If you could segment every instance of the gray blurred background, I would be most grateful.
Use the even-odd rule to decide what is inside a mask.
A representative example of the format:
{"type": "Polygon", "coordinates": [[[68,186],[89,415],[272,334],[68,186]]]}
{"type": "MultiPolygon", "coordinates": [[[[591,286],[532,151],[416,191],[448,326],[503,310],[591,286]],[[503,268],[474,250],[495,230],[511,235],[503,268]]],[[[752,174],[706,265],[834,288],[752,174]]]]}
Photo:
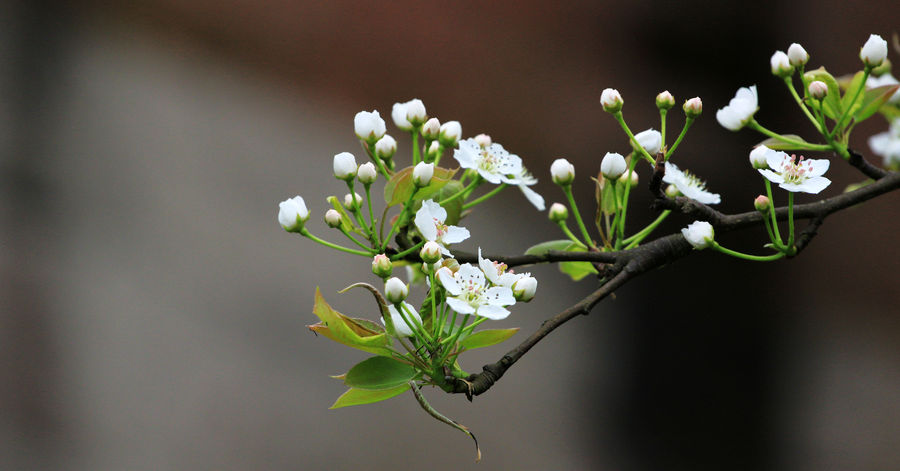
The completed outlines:
{"type": "MultiPolygon", "coordinates": [[[[588,178],[606,151],[627,151],[626,140],[598,102],[603,87],[620,89],[633,130],[659,126],[652,98],[666,88],[681,101],[700,94],[707,109],[677,154],[677,162],[707,178],[726,212],[748,211],[761,186],[745,158],[757,135],[722,130],[713,117],[740,86],[759,85],[761,122],[772,129],[812,133],[767,65],[771,52],[800,41],[819,64],[840,75],[858,69],[858,49],[871,32],[887,37],[899,27],[895,1],[701,2],[475,2],[308,2],[232,0],[138,0],[117,4],[95,1],[6,1],[0,8],[0,466],[10,470],[356,469],[698,469],[885,470],[900,464],[900,348],[896,193],[833,216],[799,259],[758,266],[706,252],[645,275],[540,343],[489,392],[469,404],[463,397],[425,391],[435,407],[475,430],[485,456],[477,466],[467,437],[431,419],[406,395],[372,406],[326,410],[345,388],[327,375],[342,373],[366,356],[308,332],[315,286],[342,312],[372,317],[372,300],[365,292],[335,293],[353,281],[375,281],[365,260],[332,252],[283,230],[276,224],[277,202],[300,193],[311,207],[311,230],[337,241],[321,221],[327,195],[346,192],[330,175],[332,155],[345,150],[360,154],[351,123],[356,111],[376,109],[388,117],[392,103],[421,97],[433,117],[461,121],[465,137],[485,132],[519,155],[541,180],[536,189],[552,202],[563,198],[546,175],[551,160],[564,155],[578,167],[577,197],[589,205],[592,190],[588,178]]],[[[559,234],[513,189],[463,222],[474,233],[463,249],[512,254],[559,234]]],[[[593,288],[591,280],[570,284],[552,267],[537,267],[539,296],[498,326],[524,328],[510,343],[463,356],[463,368],[475,371],[593,288]]],[[[836,161],[824,196],[835,195],[860,176],[836,161]]],[[[762,230],[721,237],[727,246],[759,252],[762,230]]],[[[630,224],[651,221],[646,192],[636,192],[630,224]]],[[[881,119],[859,127],[851,145],[866,152],[865,137],[887,127],[881,119]]],[[[669,233],[691,221],[673,215],[662,229],[669,233]]],[[[389,123],[388,128],[408,157],[409,142],[389,123]]],[[[677,111],[669,122],[674,135],[683,121],[677,111]]]]}

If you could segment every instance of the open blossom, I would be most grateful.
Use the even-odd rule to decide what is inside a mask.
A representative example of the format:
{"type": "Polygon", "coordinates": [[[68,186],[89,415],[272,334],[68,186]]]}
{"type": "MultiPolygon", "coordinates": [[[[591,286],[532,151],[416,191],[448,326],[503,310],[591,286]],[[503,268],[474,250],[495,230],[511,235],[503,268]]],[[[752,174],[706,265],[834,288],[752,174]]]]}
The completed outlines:
{"type": "Polygon", "coordinates": [[[438,270],[437,277],[448,293],[446,300],[447,304],[456,312],[462,314],[473,314],[495,320],[505,319],[510,313],[505,307],[516,303],[511,287],[497,286],[488,287],[484,273],[478,268],[467,263],[460,266],[455,274],[445,268],[438,270]]]}
{"type": "Polygon", "coordinates": [[[494,143],[487,146],[480,146],[474,138],[459,141],[459,148],[454,150],[453,156],[459,163],[462,168],[477,170],[480,176],[492,184],[500,184],[507,175],[519,175],[522,170],[521,159],[505,150],[500,144],[494,143]]]}
{"type": "Polygon", "coordinates": [[[705,221],[695,221],[687,227],[682,229],[682,233],[685,238],[695,249],[700,250],[707,248],[714,242],[714,230],[711,224],[705,221]]]}
{"type": "Polygon", "coordinates": [[[540,211],[545,210],[545,203],[543,197],[532,189],[528,188],[528,186],[536,184],[538,181],[523,165],[518,175],[503,178],[503,182],[508,184],[515,185],[520,189],[528,201],[540,211]]]}
{"type": "Polygon", "coordinates": [[[424,239],[428,241],[434,241],[441,245],[441,250],[444,255],[451,256],[450,251],[445,247],[449,244],[458,243],[468,238],[470,234],[468,230],[464,228],[455,226],[449,226],[445,224],[447,216],[446,210],[431,199],[422,202],[422,206],[416,214],[415,219],[415,224],[418,230],[424,239]]]}
{"type": "Polygon", "coordinates": [[[869,137],[868,143],[873,152],[877,155],[883,156],[885,167],[894,168],[900,166],[900,118],[895,118],[892,122],[889,130],[869,137]]]}
{"type": "MultiPolygon", "coordinates": [[[[421,317],[412,305],[404,301],[400,304],[406,317],[414,325],[408,325],[394,305],[389,305],[388,308],[396,335],[402,337],[410,337],[414,335],[413,330],[415,323],[414,318],[419,324],[423,323],[421,317]]],[[[381,318],[382,325],[385,323],[383,318],[381,318]]]]}
{"type": "Polygon", "coordinates": [[[758,99],[756,87],[755,85],[748,88],[744,86],[738,90],[734,98],[731,99],[728,105],[717,111],[716,117],[719,124],[728,129],[733,131],[737,131],[744,127],[753,117],[758,108],[758,99]]]}
{"type": "Polygon", "coordinates": [[[665,162],[665,173],[663,179],[664,182],[675,186],[680,193],[687,197],[704,204],[718,204],[721,200],[720,195],[706,191],[706,183],[694,175],[686,171],[682,171],[675,165],[669,162],[665,162]]]}
{"type": "Polygon", "coordinates": [[[511,287],[517,280],[527,275],[525,274],[517,274],[507,270],[508,266],[504,263],[492,261],[488,259],[483,258],[481,254],[481,248],[479,248],[478,253],[479,267],[485,275],[488,280],[494,285],[499,286],[511,287]]]}
{"type": "Polygon", "coordinates": [[[778,183],[780,187],[788,191],[816,194],[820,192],[830,184],[830,180],[822,176],[829,168],[830,162],[825,159],[806,159],[771,149],[765,154],[769,169],[758,169],[760,173],[771,182],[778,183]]]}

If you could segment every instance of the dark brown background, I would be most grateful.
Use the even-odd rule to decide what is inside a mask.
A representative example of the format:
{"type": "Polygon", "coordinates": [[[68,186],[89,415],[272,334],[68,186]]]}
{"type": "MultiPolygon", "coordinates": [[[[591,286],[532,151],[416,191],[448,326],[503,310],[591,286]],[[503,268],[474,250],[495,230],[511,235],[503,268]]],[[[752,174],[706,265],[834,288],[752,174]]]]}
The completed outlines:
{"type": "MultiPolygon", "coordinates": [[[[471,445],[464,436],[426,417],[409,396],[372,406],[327,411],[343,387],[330,378],[364,357],[307,331],[315,285],[339,310],[365,315],[372,303],[364,293],[335,294],[352,281],[373,281],[365,261],[332,253],[279,229],[276,202],[298,193],[308,200],[313,231],[323,233],[324,196],[345,192],[329,177],[333,153],[358,150],[351,128],[354,112],[375,109],[387,117],[392,103],[419,97],[440,120],[460,120],[466,137],[485,131],[521,157],[541,180],[537,188],[551,202],[562,198],[546,176],[551,160],[562,155],[576,164],[578,198],[587,204],[591,191],[587,178],[606,151],[627,151],[625,138],[597,103],[603,87],[619,88],[634,130],[658,126],[652,97],[666,88],[680,101],[700,94],[707,109],[678,153],[677,162],[706,177],[727,212],[746,211],[761,188],[745,157],[758,136],[722,130],[713,117],[740,86],[759,85],[761,122],[776,130],[812,131],[767,68],[770,53],[798,40],[812,54],[812,63],[843,74],[859,68],[858,49],[872,31],[887,37],[898,27],[895,2],[655,2],[550,4],[542,2],[295,2],[142,0],[129,2],[4,2],[0,11],[0,133],[0,278],[0,463],[4,469],[473,469],[471,445]]],[[[548,337],[475,404],[429,391],[433,405],[476,430],[485,453],[482,469],[890,469],[900,462],[900,325],[897,306],[897,194],[830,217],[817,241],[797,260],[757,266],[706,252],[640,278],[595,310],[548,337]]],[[[463,248],[514,253],[558,234],[516,191],[507,192],[465,222],[474,235],[463,248]]],[[[589,280],[571,286],[551,267],[538,267],[539,297],[501,324],[530,330],[592,289],[589,280]]],[[[826,197],[860,177],[836,161],[826,197]]],[[[723,244],[757,251],[763,232],[724,236],[723,244]]],[[[503,345],[462,359],[471,371],[503,354],[503,345]]],[[[866,151],[865,137],[886,127],[876,118],[858,129],[852,144],[866,151]]],[[[649,221],[645,194],[638,192],[630,222],[649,221]]],[[[674,231],[691,221],[673,216],[664,230],[674,231]]],[[[675,112],[669,124],[676,133],[682,117],[675,112]]]]}

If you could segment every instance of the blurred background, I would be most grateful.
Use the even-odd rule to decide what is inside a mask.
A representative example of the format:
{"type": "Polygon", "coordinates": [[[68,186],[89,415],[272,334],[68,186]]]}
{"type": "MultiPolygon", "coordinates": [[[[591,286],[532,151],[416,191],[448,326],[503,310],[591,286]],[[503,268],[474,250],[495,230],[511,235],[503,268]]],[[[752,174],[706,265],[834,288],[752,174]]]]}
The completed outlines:
{"type": "MultiPolygon", "coordinates": [[[[434,407],[475,430],[485,454],[478,466],[468,438],[430,418],[406,395],[372,406],[327,410],[345,387],[327,376],[342,373],[366,356],[308,332],[316,285],[339,311],[374,318],[369,294],[335,292],[356,280],[374,282],[368,261],[332,252],[278,227],[277,202],[300,193],[312,209],[311,231],[338,241],[322,222],[327,196],[346,192],[330,175],[332,155],[345,150],[361,155],[351,122],[356,111],[377,109],[388,118],[392,103],[420,97],[433,117],[461,121],[466,138],[485,131],[515,154],[542,180],[535,188],[551,203],[563,199],[547,173],[552,159],[565,156],[578,168],[577,197],[587,206],[593,193],[589,179],[605,151],[627,152],[627,141],[598,101],[603,87],[620,89],[631,129],[659,128],[654,96],[667,88],[679,102],[700,94],[706,109],[675,158],[723,194],[723,212],[746,212],[761,188],[746,155],[760,137],[749,131],[731,133],[718,126],[713,115],[742,86],[758,84],[763,125],[811,137],[812,130],[768,69],[771,52],[800,41],[819,65],[839,75],[859,69],[858,50],[871,32],[888,38],[899,28],[895,1],[758,1],[747,7],[729,2],[428,2],[311,2],[231,0],[5,1],[0,7],[0,466],[11,470],[352,469],[698,469],[885,470],[900,464],[900,327],[898,313],[897,193],[830,217],[814,242],[798,259],[761,265],[704,252],[641,277],[598,306],[590,316],[572,320],[533,349],[489,392],[473,401],[426,390],[434,407]]],[[[461,248],[511,254],[559,234],[513,189],[463,221],[474,235],[461,248]]],[[[463,368],[478,372],[551,316],[594,289],[592,280],[571,284],[552,267],[534,267],[540,282],[538,297],[498,326],[524,328],[511,342],[463,356],[463,368]]],[[[836,160],[824,196],[834,196],[861,176],[836,160]]],[[[763,230],[721,236],[724,245],[759,253],[763,230]]],[[[877,117],[858,127],[851,145],[867,153],[866,137],[888,127],[877,117]]],[[[646,192],[636,192],[629,224],[651,221],[646,192]]],[[[388,120],[388,131],[400,141],[399,163],[408,161],[409,143],[388,120]]],[[[660,233],[675,231],[691,221],[673,215],[660,233]]],[[[670,133],[680,129],[683,114],[676,108],[669,121],[670,133]]]]}

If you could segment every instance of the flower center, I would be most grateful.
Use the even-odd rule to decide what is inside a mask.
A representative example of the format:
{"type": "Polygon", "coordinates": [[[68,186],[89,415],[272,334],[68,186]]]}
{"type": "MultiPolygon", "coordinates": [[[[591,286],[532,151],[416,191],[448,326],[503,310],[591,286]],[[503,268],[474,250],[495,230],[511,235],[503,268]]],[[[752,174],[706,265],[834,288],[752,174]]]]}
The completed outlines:
{"type": "Polygon", "coordinates": [[[433,218],[434,223],[437,231],[437,238],[440,239],[444,235],[447,233],[448,227],[444,222],[436,218],[433,218]]]}
{"type": "Polygon", "coordinates": [[[499,158],[487,149],[482,149],[480,153],[481,158],[478,163],[479,169],[484,170],[488,172],[493,173],[499,164],[499,158]]]}
{"type": "Polygon", "coordinates": [[[484,304],[484,292],[483,287],[478,284],[473,280],[469,279],[463,283],[463,291],[460,297],[471,306],[476,307],[484,304]]]}
{"type": "Polygon", "coordinates": [[[697,189],[705,191],[706,189],[706,183],[695,175],[684,169],[683,173],[688,185],[697,189]]]}
{"type": "Polygon", "coordinates": [[[785,160],[782,165],[782,176],[787,183],[799,184],[806,180],[812,171],[812,166],[809,162],[805,162],[802,156],[798,158],[796,155],[791,155],[791,160],[785,160]]]}

